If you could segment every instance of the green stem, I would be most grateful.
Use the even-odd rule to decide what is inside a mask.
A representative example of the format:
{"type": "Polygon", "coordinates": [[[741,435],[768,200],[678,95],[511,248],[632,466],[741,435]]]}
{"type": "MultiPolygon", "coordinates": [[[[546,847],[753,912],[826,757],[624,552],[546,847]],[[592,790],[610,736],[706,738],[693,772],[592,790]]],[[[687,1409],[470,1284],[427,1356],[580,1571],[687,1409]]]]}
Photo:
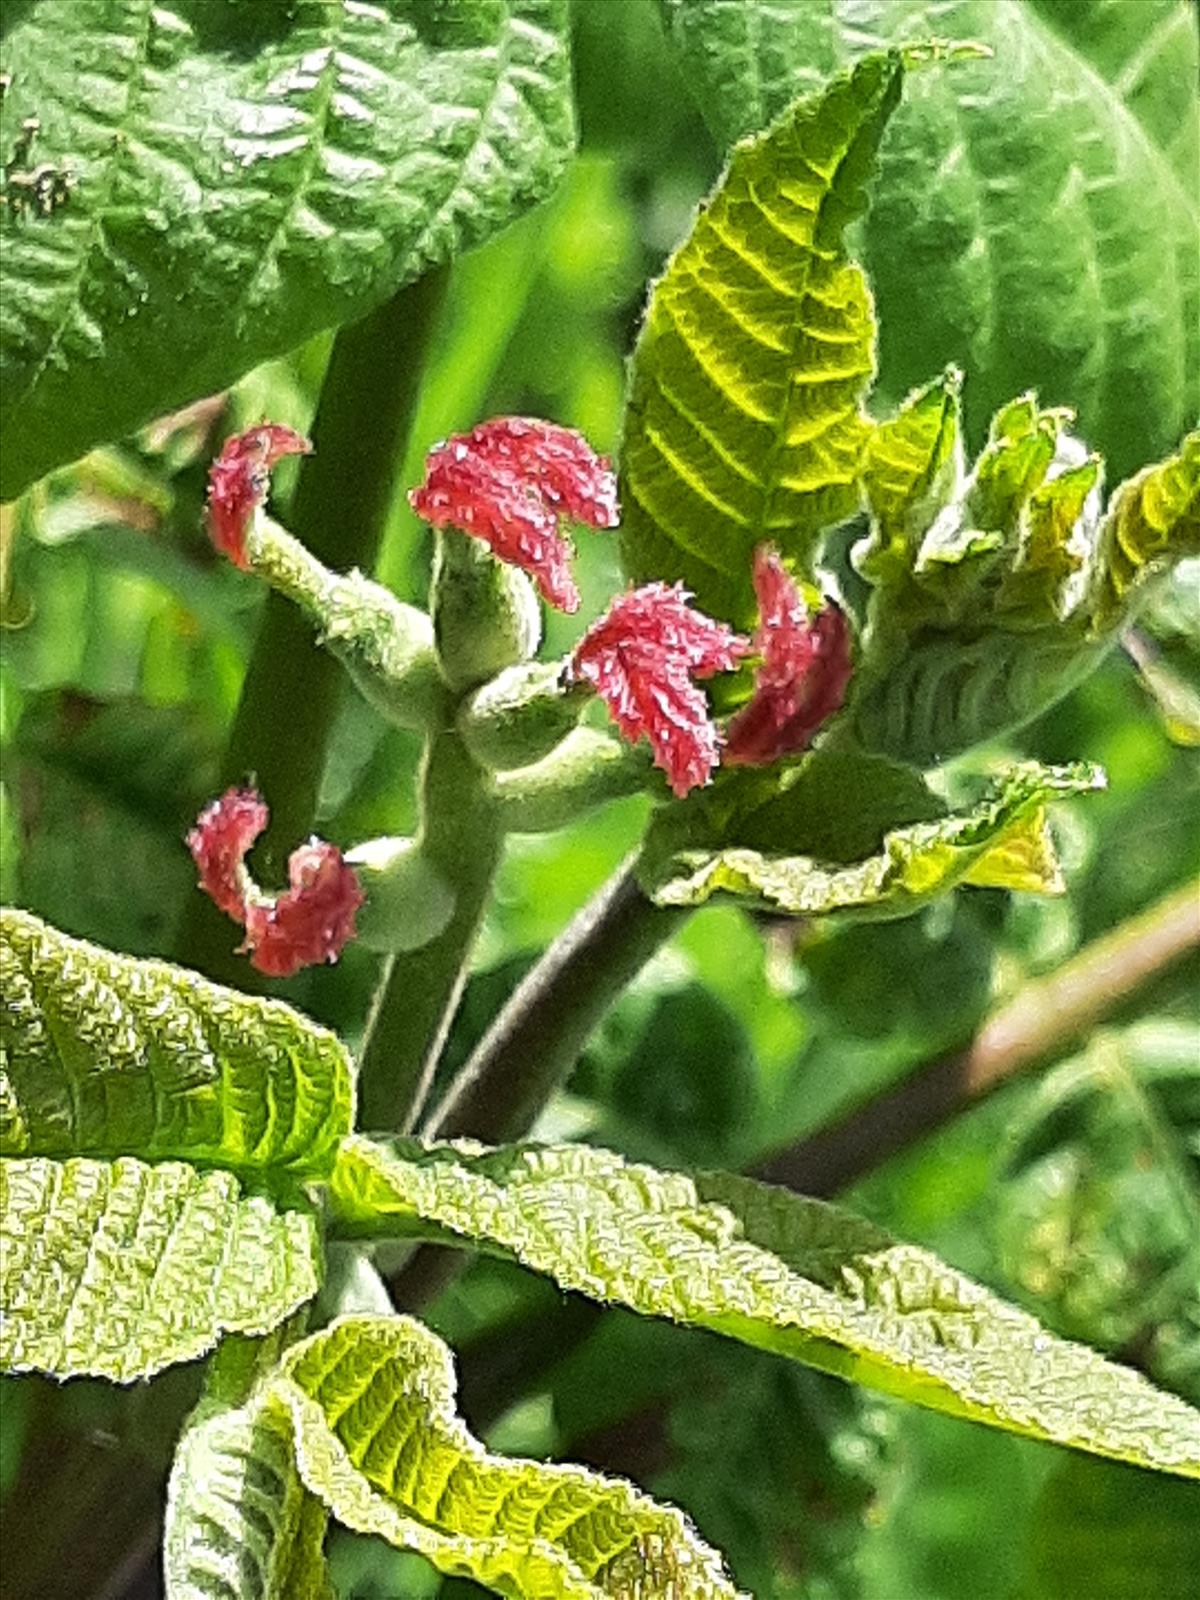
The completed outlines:
{"type": "Polygon", "coordinates": [[[421,774],[422,821],[417,848],[454,896],[454,913],[442,933],[422,946],[387,959],[360,1058],[361,1121],[366,1128],[411,1130],[423,1102],[465,984],[470,958],[504,842],[496,805],[490,794],[486,776],[469,756],[458,733],[443,729],[429,739],[421,774]]]}
{"type": "MultiPolygon", "coordinates": [[[[317,559],[342,567],[372,568],[386,522],[448,274],[443,268],[426,274],[361,321],[340,330],[335,338],[312,430],[314,453],[302,461],[291,521],[293,533],[317,559]]],[[[312,829],[321,777],[343,677],[340,665],[315,643],[310,622],[288,599],[269,593],[223,762],[222,786],[245,781],[252,773],[272,809],[271,825],[256,852],[256,872],[265,883],[282,881],[287,855],[312,829]]],[[[204,897],[195,893],[189,898],[177,949],[178,959],[219,979],[246,987],[249,970],[244,960],[233,956],[230,923],[204,897]]]]}
{"type": "Polygon", "coordinates": [[[450,1087],[422,1130],[440,1137],[467,1135],[495,1142],[522,1137],[574,1064],[591,1032],[648,960],[690,915],[690,908],[659,908],[638,887],[631,858],[576,917],[517,988],[450,1087]]]}

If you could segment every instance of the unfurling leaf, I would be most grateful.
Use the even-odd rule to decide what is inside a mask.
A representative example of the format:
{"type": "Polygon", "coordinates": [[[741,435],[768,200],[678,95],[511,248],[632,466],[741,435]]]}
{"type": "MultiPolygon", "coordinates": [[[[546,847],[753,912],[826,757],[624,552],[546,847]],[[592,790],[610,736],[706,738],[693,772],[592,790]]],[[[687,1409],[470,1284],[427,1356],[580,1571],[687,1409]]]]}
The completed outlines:
{"type": "Polygon", "coordinates": [[[880,370],[894,398],[947,362],[960,363],[969,374],[968,435],[976,443],[989,415],[1010,395],[1030,386],[1078,407],[1082,433],[1123,475],[1165,451],[1200,412],[1200,252],[1197,247],[1200,152],[1200,44],[1191,0],[1020,0],[828,0],[659,0],[686,82],[722,148],[766,126],[825,77],[866,52],[935,34],[991,45],[992,58],[912,74],[880,155],[880,172],[859,240],[880,322],[880,370]]]}
{"type": "MultiPolygon", "coordinates": [[[[1200,1477],[1200,1413],[1175,1396],[1157,1390],[1139,1374],[1048,1333],[1034,1318],[1006,1304],[923,1249],[897,1243],[873,1224],[818,1201],[731,1174],[661,1173],[602,1150],[577,1146],[500,1148],[400,1140],[384,1145],[353,1136],[344,1147],[330,1186],[335,1215],[344,1231],[366,1237],[429,1238],[506,1255],[572,1290],[640,1312],[710,1329],[928,1406],[1013,1431],[1186,1476],[1200,1477]]],[[[346,1400],[361,1393],[363,1379],[350,1367],[338,1389],[346,1400]]]]}
{"type": "Polygon", "coordinates": [[[858,462],[869,428],[860,406],[874,368],[874,320],[863,272],[845,256],[843,231],[867,207],[864,190],[884,128],[898,100],[903,70],[898,55],[873,55],[788,111],[768,133],[738,145],[716,191],[654,289],[634,355],[621,458],[622,554],[633,579],[683,580],[704,609],[742,626],[752,620],[751,560],[757,544],[767,540],[804,571],[820,531],[856,511],[858,462]]]}
{"type": "Polygon", "coordinates": [[[905,916],[959,884],[1061,893],[1061,877],[1046,826],[1045,805],[1051,799],[1100,787],[1102,775],[1088,763],[1053,769],[1030,763],[1014,767],[972,808],[953,813],[913,777],[893,797],[874,793],[891,785],[894,768],[846,753],[817,752],[800,771],[791,787],[758,808],[740,812],[707,843],[699,827],[688,838],[688,821],[665,814],[651,829],[638,868],[643,888],[660,905],[699,905],[720,891],[772,912],[811,916],[839,913],[878,918],[905,916]],[[916,820],[900,822],[889,809],[894,804],[916,820]]]}
{"type": "Polygon", "coordinates": [[[430,1330],[410,1318],[354,1316],[341,1318],[286,1353],[278,1376],[268,1380],[266,1393],[292,1422],[299,1472],[306,1486],[347,1526],[424,1555],[440,1572],[473,1580],[518,1600],[737,1600],[717,1553],[704,1545],[679,1511],[656,1503],[630,1485],[575,1466],[506,1459],[489,1453],[469,1433],[456,1413],[454,1374],[448,1349],[430,1330]]]}
{"type": "Polygon", "coordinates": [[[872,527],[853,557],[871,587],[847,718],[862,745],[924,765],[1011,730],[1043,711],[1085,676],[1112,645],[1153,577],[1200,547],[1200,435],[1189,435],[1178,455],[1122,485],[1101,517],[1102,462],[1064,431],[1068,412],[1040,409],[1031,394],[1009,404],[994,417],[987,444],[968,475],[962,468],[957,378],[953,374],[911,394],[897,415],[877,427],[864,455],[863,492],[872,527]]]}

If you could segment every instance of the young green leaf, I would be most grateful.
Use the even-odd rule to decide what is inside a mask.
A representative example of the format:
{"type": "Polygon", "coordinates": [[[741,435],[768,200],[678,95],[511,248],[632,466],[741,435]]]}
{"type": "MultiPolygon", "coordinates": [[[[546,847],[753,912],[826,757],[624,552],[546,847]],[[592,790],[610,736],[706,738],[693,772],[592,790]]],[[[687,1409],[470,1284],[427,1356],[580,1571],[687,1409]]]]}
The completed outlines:
{"type": "Polygon", "coordinates": [[[240,1407],[227,1407],[215,1402],[202,1403],[188,1423],[178,1445],[168,1486],[163,1556],[166,1600],[333,1600],[334,1593],[321,1551],[329,1515],[323,1503],[305,1489],[297,1471],[291,1425],[285,1412],[256,1396],[240,1407]]]}
{"type": "Polygon", "coordinates": [[[6,204],[0,213],[6,269],[2,498],[10,498],[48,469],[156,414],[211,391],[325,328],[355,319],[426,268],[489,236],[550,190],[571,152],[573,127],[566,0],[460,0],[451,8],[403,4],[212,5],[211,0],[63,6],[56,0],[33,0],[13,13],[3,39],[6,204]],[[24,159],[12,161],[15,130],[31,117],[37,124],[24,159]]]}
{"type": "Polygon", "coordinates": [[[1177,453],[1118,487],[1103,518],[1100,512],[1101,461],[1063,431],[1067,413],[1039,409],[1032,394],[1003,407],[993,420],[987,445],[967,477],[945,446],[946,430],[955,431],[952,392],[939,404],[936,383],[911,395],[896,416],[878,427],[868,449],[863,484],[872,530],[854,552],[854,561],[872,589],[847,719],[863,746],[925,764],[1011,730],[1048,708],[1092,670],[1137,610],[1155,578],[1200,548],[1200,434],[1188,434],[1177,453]]]}
{"type": "MultiPolygon", "coordinates": [[[[1200,1414],[1175,1396],[1155,1390],[1141,1375],[1050,1334],[1031,1317],[1006,1304],[922,1249],[898,1244],[872,1224],[820,1202],[734,1175],[661,1173],[601,1150],[576,1147],[424,1146],[414,1139],[381,1144],[356,1136],[346,1142],[331,1182],[331,1197],[342,1228],[365,1236],[434,1238],[508,1256],[570,1289],[647,1314],[707,1328],[951,1414],[1185,1476],[1200,1477],[1200,1414]]],[[[348,1399],[362,1386],[348,1376],[343,1388],[348,1399]]]]}
{"type": "Polygon", "coordinates": [[[509,1460],[490,1454],[470,1435],[455,1411],[455,1379],[448,1349],[431,1331],[407,1317],[344,1317],[290,1350],[266,1391],[291,1419],[300,1476],[343,1524],[423,1555],[445,1574],[470,1578],[507,1596],[564,1600],[735,1600],[736,1593],[716,1553],[702,1543],[678,1510],[657,1504],[628,1484],[573,1466],[509,1460]]]}
{"type": "Polygon", "coordinates": [[[353,1123],[353,1068],[341,1042],[282,1003],[236,994],[162,961],[135,960],[68,937],[28,914],[6,908],[0,916],[0,970],[6,1002],[0,1026],[5,1058],[0,1069],[0,1154],[11,1156],[134,1155],[147,1160],[181,1159],[289,1185],[327,1172],[339,1141],[353,1123]]]}
{"type": "Polygon", "coordinates": [[[61,1378],[85,1374],[127,1383],[205,1353],[227,1332],[266,1333],[316,1293],[319,1282],[319,1242],[315,1216],[307,1206],[278,1207],[264,1196],[245,1193],[231,1172],[200,1172],[185,1163],[31,1157],[0,1160],[0,1367],[7,1371],[37,1371],[61,1378]]]}
{"type": "MultiPolygon", "coordinates": [[[[939,815],[937,799],[926,790],[923,798],[933,806],[920,820],[886,828],[877,846],[855,860],[845,845],[863,846],[859,831],[864,819],[850,805],[841,825],[826,809],[836,797],[822,778],[823,761],[820,752],[812,759],[810,781],[795,784],[796,792],[734,821],[727,841],[709,845],[681,840],[678,825],[668,815],[649,833],[638,871],[643,887],[659,905],[699,905],[720,891],[776,913],[811,916],[845,912],[881,919],[907,915],[959,884],[1059,893],[1063,884],[1044,816],[1047,800],[1100,787],[1103,775],[1088,763],[1053,769],[1031,763],[1013,767],[985,798],[966,811],[939,815]],[[826,804],[809,816],[806,805],[791,802],[811,797],[826,804]]],[[[886,812],[877,813],[878,822],[886,826],[886,812]]],[[[835,774],[844,767],[844,758],[838,757],[835,774]]]]}
{"type": "Polygon", "coordinates": [[[722,181],[653,290],[635,351],[621,455],[622,555],[634,579],[684,579],[702,609],[740,624],[752,619],[751,557],[757,544],[768,539],[787,557],[806,563],[819,530],[856,510],[858,463],[868,426],[860,405],[874,369],[874,318],[865,278],[844,252],[843,231],[867,207],[864,190],[884,128],[899,98],[903,68],[898,55],[872,55],[787,112],[767,134],[737,146],[722,181]]]}
{"type": "Polygon", "coordinates": [[[1078,405],[1083,435],[1104,450],[1118,476],[1166,450],[1200,408],[1200,253],[1196,249],[1200,124],[1194,87],[1200,63],[1200,41],[1190,0],[1142,0],[1128,7],[1101,0],[877,0],[814,5],[808,0],[659,0],[690,85],[721,146],[764,127],[800,94],[862,52],[936,35],[990,44],[994,58],[913,77],[883,151],[873,207],[863,231],[864,257],[880,316],[880,365],[891,395],[900,395],[945,362],[959,363],[976,377],[968,399],[968,432],[977,440],[988,415],[1010,395],[1031,386],[1078,405]]]}

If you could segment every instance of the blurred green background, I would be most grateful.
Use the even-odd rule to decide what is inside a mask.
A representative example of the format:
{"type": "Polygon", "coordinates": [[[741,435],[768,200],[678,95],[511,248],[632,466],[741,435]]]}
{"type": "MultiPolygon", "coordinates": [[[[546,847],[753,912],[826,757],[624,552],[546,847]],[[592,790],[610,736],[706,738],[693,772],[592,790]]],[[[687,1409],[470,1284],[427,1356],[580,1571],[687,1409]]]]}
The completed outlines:
{"type": "MultiPolygon", "coordinates": [[[[1130,1600],[1195,1596],[1200,1572],[1200,1490],[885,1401],[707,1337],[582,1306],[516,1270],[480,1262],[440,1300],[429,1319],[460,1351],[465,1415],[498,1448],[593,1461],[678,1501],[728,1557],[742,1586],[777,1600],[1130,1600]]],[[[1055,813],[1070,891],[1052,902],[972,890],[902,925],[788,929],[728,908],[704,909],[655,960],[605,1023],[543,1126],[656,1160],[741,1166],[819,1126],[837,1111],[963,1042],[997,1001],[1194,876],[1200,866],[1197,688],[1200,683],[1200,571],[1182,567],[1133,641],[1143,671],[1122,651],[1006,752],[1103,763],[1109,791],[1055,813]]],[[[194,877],[182,835],[211,791],[263,599],[255,583],[216,559],[200,526],[205,469],[214,438],[264,417],[306,427],[329,348],[325,339],[247,377],[236,391],[58,473],[5,513],[0,533],[4,617],[2,894],[72,932],[133,953],[170,953],[194,877]]],[[[1003,1092],[858,1185],[848,1203],[1035,1311],[1052,1327],[1135,1361],[1162,1383],[1200,1402],[1200,1013],[1194,960],[1152,986],[1073,1058],[1003,1092]]],[[[718,154],[666,52],[650,5],[612,1],[577,8],[582,153],[556,199],[456,266],[402,482],[415,482],[424,446],[491,413],[529,412],[579,427],[602,450],[616,445],[626,357],[646,288],[718,170],[718,154]]],[[[516,978],[639,836],[645,802],[633,798],[551,836],[512,840],[449,1058],[459,1061],[516,978]]],[[[156,1388],[130,1396],[29,1380],[5,1385],[0,1413],[0,1490],[17,1506],[56,1441],[75,1433],[157,1463],[156,1388]]],[[[384,728],[347,690],[325,776],[319,831],[339,843],[412,828],[416,739],[384,728]]],[[[434,1595],[440,1580],[418,1560],[337,1531],[331,1561],[345,1600],[434,1595]]],[[[373,958],[352,947],[341,962],[279,989],[354,1042],[373,982],[373,958]]],[[[421,527],[397,500],[381,573],[404,597],[422,597],[429,551],[421,527]]],[[[614,540],[587,533],[578,542],[585,620],[620,583],[614,540]]],[[[583,621],[553,616],[546,649],[561,652],[583,621]]],[[[136,1559],[110,1593],[152,1594],[136,1559]]],[[[292,466],[282,466],[275,498],[285,517],[292,466]]]]}

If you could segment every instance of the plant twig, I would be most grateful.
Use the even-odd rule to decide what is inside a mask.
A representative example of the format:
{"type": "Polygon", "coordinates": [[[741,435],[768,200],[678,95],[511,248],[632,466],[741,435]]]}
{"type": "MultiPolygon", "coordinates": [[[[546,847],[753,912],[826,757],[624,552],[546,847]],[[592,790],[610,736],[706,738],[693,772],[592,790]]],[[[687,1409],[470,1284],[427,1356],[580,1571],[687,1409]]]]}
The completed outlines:
{"type": "Polygon", "coordinates": [[[424,1124],[423,1131],[437,1137],[469,1136],[496,1142],[522,1137],[574,1064],[593,1029],[649,959],[689,916],[689,908],[659,908],[644,895],[636,881],[631,857],[580,912],[522,981],[424,1124]]]}
{"type": "MultiPolygon", "coordinates": [[[[314,453],[302,460],[291,520],[291,530],[316,558],[340,568],[372,568],[379,548],[447,278],[445,268],[425,274],[363,320],[340,330],[335,338],[312,429],[314,453]]],[[[222,784],[241,783],[252,773],[272,810],[271,824],[256,850],[256,869],[263,882],[281,881],[287,854],[312,830],[319,787],[342,682],[342,668],[313,638],[311,623],[288,599],[269,593],[222,766],[222,784]]],[[[177,948],[177,958],[221,981],[251,987],[246,961],[233,956],[230,924],[204,896],[194,893],[188,900],[177,948]]]]}
{"type": "Polygon", "coordinates": [[[894,1087],[848,1111],[843,1117],[758,1164],[755,1176],[821,1198],[837,1192],[954,1118],[1021,1072],[1058,1057],[1181,957],[1200,947],[1200,882],[1195,880],[1093,942],[1049,976],[1031,981],[987,1018],[969,1045],[918,1069],[894,1087]]]}
{"type": "Polygon", "coordinates": [[[497,806],[488,791],[486,777],[467,752],[458,733],[446,729],[431,735],[422,767],[419,849],[454,897],[454,912],[441,933],[415,950],[387,958],[360,1055],[361,1119],[366,1128],[411,1131],[419,1114],[466,981],[471,956],[503,844],[497,806]]]}

